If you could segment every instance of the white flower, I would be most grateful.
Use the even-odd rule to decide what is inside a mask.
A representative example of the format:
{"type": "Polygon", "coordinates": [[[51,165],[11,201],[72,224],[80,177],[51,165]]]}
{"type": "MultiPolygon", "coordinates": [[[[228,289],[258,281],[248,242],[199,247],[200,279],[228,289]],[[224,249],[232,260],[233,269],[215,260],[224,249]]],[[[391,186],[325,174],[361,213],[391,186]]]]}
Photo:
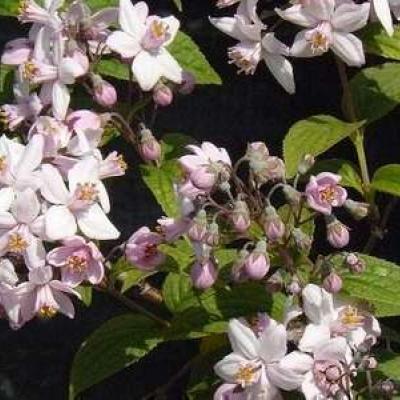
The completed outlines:
{"type": "Polygon", "coordinates": [[[371,8],[373,15],[377,17],[388,34],[388,35],[392,36],[394,32],[393,23],[392,19],[391,12],[392,11],[398,20],[400,17],[400,0],[371,0],[372,7],[371,8]]]}
{"type": "Polygon", "coordinates": [[[107,39],[107,45],[114,51],[118,53],[125,59],[133,59],[132,66],[132,71],[141,88],[145,91],[151,90],[162,76],[176,83],[181,83],[182,75],[182,70],[178,63],[170,54],[166,48],[174,39],[179,29],[179,21],[173,16],[162,18],[155,16],[148,16],[149,11],[147,4],[141,1],[132,6],[131,0],[120,0],[119,13],[119,23],[122,30],[113,32],[107,39]]]}

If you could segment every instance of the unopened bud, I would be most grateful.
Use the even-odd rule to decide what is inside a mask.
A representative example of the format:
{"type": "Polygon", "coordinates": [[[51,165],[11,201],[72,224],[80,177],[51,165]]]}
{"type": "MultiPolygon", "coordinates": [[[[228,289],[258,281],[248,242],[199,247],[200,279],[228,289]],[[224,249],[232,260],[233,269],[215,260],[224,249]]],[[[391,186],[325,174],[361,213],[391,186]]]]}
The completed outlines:
{"type": "Polygon", "coordinates": [[[283,279],[281,274],[278,270],[268,279],[265,285],[267,292],[272,294],[275,293],[282,291],[284,285],[283,283],[283,279]]]}
{"type": "Polygon", "coordinates": [[[231,276],[233,281],[239,283],[247,280],[248,278],[244,266],[245,266],[245,262],[249,254],[248,250],[243,249],[239,252],[239,256],[236,262],[233,264],[231,272],[231,276]]]}
{"type": "Polygon", "coordinates": [[[267,147],[264,142],[253,142],[248,144],[247,148],[246,157],[250,162],[256,162],[260,160],[264,160],[266,161],[269,156],[269,151],[267,147]]]}
{"type": "Polygon", "coordinates": [[[193,266],[191,272],[191,277],[194,287],[201,290],[205,290],[213,286],[217,279],[218,275],[217,269],[211,260],[208,260],[204,262],[196,262],[193,266]]]}
{"type": "Polygon", "coordinates": [[[338,293],[341,289],[343,285],[343,283],[341,277],[337,274],[333,272],[332,272],[324,279],[323,284],[323,288],[328,292],[334,294],[338,293]]]}
{"type": "Polygon", "coordinates": [[[247,258],[245,264],[245,269],[246,273],[250,279],[255,280],[259,280],[263,278],[267,274],[270,267],[270,261],[267,252],[266,241],[259,241],[256,246],[256,247],[247,258]]]}
{"type": "Polygon", "coordinates": [[[251,224],[250,213],[247,203],[241,200],[236,200],[234,206],[234,208],[232,212],[230,217],[235,230],[240,233],[245,233],[251,224]]]}
{"type": "Polygon", "coordinates": [[[183,95],[188,95],[192,93],[195,87],[196,83],[196,79],[193,74],[187,71],[183,71],[182,74],[182,82],[180,86],[179,87],[178,92],[183,95]]]}
{"type": "Polygon", "coordinates": [[[312,168],[315,163],[315,159],[312,155],[308,154],[303,157],[298,166],[298,172],[300,175],[304,175],[312,168]]]}
{"type": "Polygon", "coordinates": [[[360,366],[365,370],[372,370],[377,368],[378,366],[378,362],[375,357],[369,356],[365,356],[362,360],[360,366]]]}
{"type": "Polygon", "coordinates": [[[292,232],[292,235],[294,239],[296,245],[299,250],[303,252],[306,252],[310,250],[312,243],[312,239],[304,232],[299,228],[294,228],[292,232]]]}
{"type": "Polygon", "coordinates": [[[199,242],[203,241],[206,237],[207,233],[207,215],[205,210],[201,209],[193,220],[192,224],[188,231],[188,235],[191,240],[199,242]]]}
{"type": "Polygon", "coordinates": [[[217,223],[213,222],[209,225],[205,238],[205,242],[210,246],[215,247],[213,246],[218,246],[219,242],[219,236],[220,238],[219,231],[219,227],[217,223]]]}
{"type": "Polygon", "coordinates": [[[285,233],[285,225],[276,211],[274,207],[270,206],[265,208],[264,231],[268,239],[273,242],[277,241],[283,237],[285,233]]]}
{"type": "Polygon", "coordinates": [[[355,254],[354,253],[350,253],[345,257],[345,262],[351,272],[356,273],[362,273],[365,271],[366,267],[366,263],[355,254]]]}
{"type": "Polygon", "coordinates": [[[289,185],[285,185],[283,188],[283,192],[285,196],[288,203],[295,207],[296,207],[300,204],[301,198],[301,193],[296,190],[291,186],[289,185]]]}
{"type": "Polygon", "coordinates": [[[369,204],[367,203],[359,202],[351,200],[352,199],[348,199],[344,202],[344,206],[356,220],[360,220],[364,218],[368,215],[369,211],[369,204]]]}
{"type": "Polygon", "coordinates": [[[159,161],[161,157],[161,147],[159,142],[155,138],[152,133],[149,129],[142,129],[140,133],[140,143],[139,148],[140,154],[144,161],[159,161]]]}
{"type": "Polygon", "coordinates": [[[393,381],[392,381],[388,379],[379,384],[377,388],[379,393],[381,394],[384,399],[392,399],[395,393],[396,387],[393,381]]]}
{"type": "Polygon", "coordinates": [[[327,223],[327,239],[330,244],[335,248],[342,248],[348,245],[350,237],[349,230],[347,227],[335,218],[327,223]]]}
{"type": "Polygon", "coordinates": [[[158,105],[162,107],[164,107],[168,106],[172,103],[173,99],[173,93],[171,89],[163,83],[158,83],[153,90],[153,101],[158,105]]]}
{"type": "Polygon", "coordinates": [[[94,99],[96,102],[104,107],[111,108],[117,101],[117,93],[115,88],[112,84],[108,82],[98,75],[93,75],[92,79],[93,85],[93,91],[94,99]]]}
{"type": "Polygon", "coordinates": [[[291,283],[287,286],[287,292],[292,295],[297,295],[301,293],[302,289],[298,280],[299,279],[293,279],[291,283]]]}

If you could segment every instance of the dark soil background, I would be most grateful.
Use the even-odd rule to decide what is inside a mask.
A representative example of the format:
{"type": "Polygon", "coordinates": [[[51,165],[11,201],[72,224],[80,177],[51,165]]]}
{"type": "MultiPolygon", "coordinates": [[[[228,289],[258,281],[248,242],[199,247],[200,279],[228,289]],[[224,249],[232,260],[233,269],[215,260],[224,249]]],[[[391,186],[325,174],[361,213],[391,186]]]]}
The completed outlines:
{"type": "MultiPolygon", "coordinates": [[[[193,136],[199,141],[209,140],[228,149],[234,158],[239,158],[248,141],[261,140],[266,141],[272,153],[281,154],[282,138],[295,121],[320,113],[341,116],[340,107],[341,90],[335,66],[330,55],[312,60],[293,60],[296,74],[297,92],[294,96],[287,95],[262,65],[253,77],[238,76],[234,67],[226,64],[226,48],[233,42],[209,26],[208,15],[217,14],[212,0],[184,0],[183,29],[193,37],[224,81],[223,86],[199,86],[191,96],[177,98],[173,105],[159,113],[154,130],[160,136],[165,133],[182,133],[193,136]]],[[[78,306],[76,320],[59,317],[47,322],[34,321],[19,331],[12,332],[5,321],[0,321],[0,400],[67,400],[68,376],[72,358],[85,337],[103,322],[125,310],[104,295],[97,294],[91,307],[78,306]]],[[[178,342],[162,346],[145,359],[87,391],[81,398],[85,400],[138,400],[158,386],[166,383],[194,353],[197,345],[178,342]]],[[[137,160],[122,141],[117,140],[109,147],[123,153],[131,168],[126,176],[110,182],[110,196],[113,202],[111,217],[125,238],[142,225],[152,225],[159,215],[159,210],[152,197],[142,184],[136,168],[137,160]]],[[[396,109],[385,120],[370,127],[366,142],[367,154],[371,171],[386,163],[400,163],[400,112],[396,109]]],[[[399,235],[400,231],[400,207],[396,208],[389,223],[389,232],[374,251],[375,255],[400,263],[399,235]]],[[[0,51],[6,40],[21,36],[22,29],[14,19],[1,18],[0,23],[0,51]]],[[[177,13],[169,0],[154,0],[148,2],[156,13],[177,13]]],[[[343,143],[331,151],[327,156],[353,159],[353,154],[349,143],[343,143]]],[[[354,247],[359,249],[366,239],[365,226],[354,227],[352,238],[354,247]]],[[[179,382],[170,390],[168,400],[184,399],[182,388],[184,382],[179,382]]],[[[386,321],[393,327],[398,326],[398,319],[386,321]]],[[[383,206],[388,198],[383,197],[379,200],[383,206]]],[[[282,36],[290,42],[290,32],[282,36]]]]}

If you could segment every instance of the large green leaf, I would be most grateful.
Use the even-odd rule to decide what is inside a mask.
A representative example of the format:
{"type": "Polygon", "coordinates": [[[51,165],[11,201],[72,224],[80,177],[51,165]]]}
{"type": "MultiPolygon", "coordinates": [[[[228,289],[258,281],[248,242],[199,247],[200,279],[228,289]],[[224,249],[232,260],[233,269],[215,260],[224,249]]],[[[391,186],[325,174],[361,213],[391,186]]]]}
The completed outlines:
{"type": "Polygon", "coordinates": [[[193,262],[194,256],[194,251],[191,245],[185,240],[181,239],[172,244],[162,244],[158,247],[162,252],[173,259],[178,267],[179,271],[183,271],[187,269],[193,262]]]}
{"type": "Polygon", "coordinates": [[[123,63],[116,59],[104,58],[96,65],[96,72],[102,75],[111,77],[116,78],[122,80],[129,80],[129,76],[130,66],[129,64],[123,63]]]}
{"type": "Polygon", "coordinates": [[[12,68],[8,66],[1,64],[0,67],[0,105],[6,102],[11,101],[13,94],[13,79],[14,73],[12,68]]]}
{"type": "Polygon", "coordinates": [[[365,50],[369,53],[384,57],[389,59],[400,60],[400,29],[396,25],[393,36],[389,36],[385,30],[379,22],[375,24],[369,24],[361,33],[361,37],[365,50]]]}
{"type": "Polygon", "coordinates": [[[1,0],[0,5],[0,15],[5,16],[16,16],[18,13],[19,4],[20,4],[19,0],[1,0]]]}
{"type": "Polygon", "coordinates": [[[173,185],[180,176],[180,170],[176,163],[172,161],[168,161],[163,164],[162,168],[158,168],[150,165],[141,166],[142,176],[143,180],[152,192],[157,201],[167,216],[173,217],[178,215],[179,213],[178,203],[174,191],[173,185]]]}
{"type": "MultiPolygon", "coordinates": [[[[400,266],[382,259],[377,258],[365,255],[359,255],[365,262],[367,267],[366,271],[361,274],[353,274],[345,270],[342,275],[344,285],[342,292],[343,294],[356,299],[362,302],[368,302],[373,308],[374,315],[381,317],[400,315],[400,292],[399,288],[400,280],[400,266]]],[[[341,258],[334,258],[334,263],[339,263],[341,258]]]]}
{"type": "Polygon", "coordinates": [[[320,155],[347,137],[362,125],[362,123],[346,123],[334,117],[326,115],[316,115],[304,120],[299,121],[292,126],[289,131],[284,140],[284,155],[287,171],[289,177],[295,176],[299,163],[305,155],[310,154],[314,156],[320,155]]]}
{"type": "Polygon", "coordinates": [[[376,67],[365,68],[354,77],[350,83],[352,94],[356,109],[359,120],[366,120],[370,123],[383,117],[395,108],[400,103],[400,64],[392,63],[387,63],[376,67]]]}
{"type": "Polygon", "coordinates": [[[400,355],[390,351],[380,351],[377,355],[378,367],[378,371],[380,372],[389,378],[394,379],[400,381],[400,355]]]}
{"type": "Polygon", "coordinates": [[[377,170],[374,175],[371,185],[374,189],[383,192],[391,194],[396,196],[400,196],[400,164],[390,164],[382,167],[377,170]]]}
{"type": "Polygon", "coordinates": [[[144,356],[156,346],[162,340],[159,336],[159,327],[154,322],[143,316],[131,314],[127,314],[110,319],[88,337],[74,357],[70,378],[70,385],[69,390],[70,396],[70,400],[73,400],[79,393],[137,361],[144,356]]]}
{"type": "Polygon", "coordinates": [[[168,49],[184,70],[191,72],[195,76],[197,84],[215,84],[220,85],[222,82],[220,77],[209,63],[204,55],[194,41],[186,34],[182,32],[179,32],[173,42],[169,45],[168,49]]]}
{"type": "Polygon", "coordinates": [[[173,313],[180,313],[189,308],[199,306],[199,301],[195,292],[194,292],[191,280],[187,275],[174,273],[170,273],[164,282],[163,287],[163,295],[167,308],[173,313]]]}

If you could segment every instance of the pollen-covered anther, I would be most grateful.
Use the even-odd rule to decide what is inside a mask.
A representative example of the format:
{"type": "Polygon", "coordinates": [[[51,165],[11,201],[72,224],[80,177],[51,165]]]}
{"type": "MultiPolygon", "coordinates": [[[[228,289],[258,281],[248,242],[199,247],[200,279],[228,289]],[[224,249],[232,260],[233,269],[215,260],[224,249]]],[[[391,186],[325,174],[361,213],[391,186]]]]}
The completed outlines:
{"type": "Polygon", "coordinates": [[[36,76],[38,72],[38,68],[35,63],[31,60],[23,64],[22,68],[22,72],[23,78],[27,80],[31,80],[36,76]]]}
{"type": "Polygon", "coordinates": [[[40,318],[45,319],[50,319],[54,317],[57,313],[57,309],[51,306],[45,305],[44,305],[40,307],[37,314],[40,318]]]}
{"type": "Polygon", "coordinates": [[[0,173],[4,172],[6,170],[7,166],[7,161],[5,156],[0,156],[0,173]]]}
{"type": "Polygon", "coordinates": [[[20,253],[24,251],[28,246],[28,242],[19,234],[17,233],[13,233],[15,234],[11,234],[8,240],[8,244],[7,247],[8,251],[16,253],[20,253]]]}
{"type": "Polygon", "coordinates": [[[126,171],[128,167],[128,165],[124,159],[122,155],[118,155],[116,161],[118,166],[122,171],[126,171]]]}
{"type": "Polygon", "coordinates": [[[163,38],[168,32],[169,28],[168,24],[167,24],[162,21],[158,20],[155,20],[151,23],[150,28],[151,32],[154,37],[158,39],[163,38]]]}
{"type": "Polygon", "coordinates": [[[77,185],[77,196],[78,200],[81,200],[87,202],[93,202],[97,200],[98,196],[98,191],[95,183],[91,183],[87,182],[86,183],[80,184],[77,185]]]}
{"type": "Polygon", "coordinates": [[[255,382],[256,376],[256,370],[253,365],[245,365],[240,367],[238,371],[235,375],[235,381],[243,387],[245,387],[255,382]]]}
{"type": "Polygon", "coordinates": [[[85,271],[87,267],[87,261],[85,258],[74,255],[67,257],[66,264],[66,266],[74,272],[76,272],[80,273],[85,271]]]}
{"type": "Polygon", "coordinates": [[[360,315],[357,308],[349,305],[345,308],[340,317],[341,322],[345,325],[350,326],[357,326],[363,323],[363,322],[365,318],[364,316],[360,315]]]}

